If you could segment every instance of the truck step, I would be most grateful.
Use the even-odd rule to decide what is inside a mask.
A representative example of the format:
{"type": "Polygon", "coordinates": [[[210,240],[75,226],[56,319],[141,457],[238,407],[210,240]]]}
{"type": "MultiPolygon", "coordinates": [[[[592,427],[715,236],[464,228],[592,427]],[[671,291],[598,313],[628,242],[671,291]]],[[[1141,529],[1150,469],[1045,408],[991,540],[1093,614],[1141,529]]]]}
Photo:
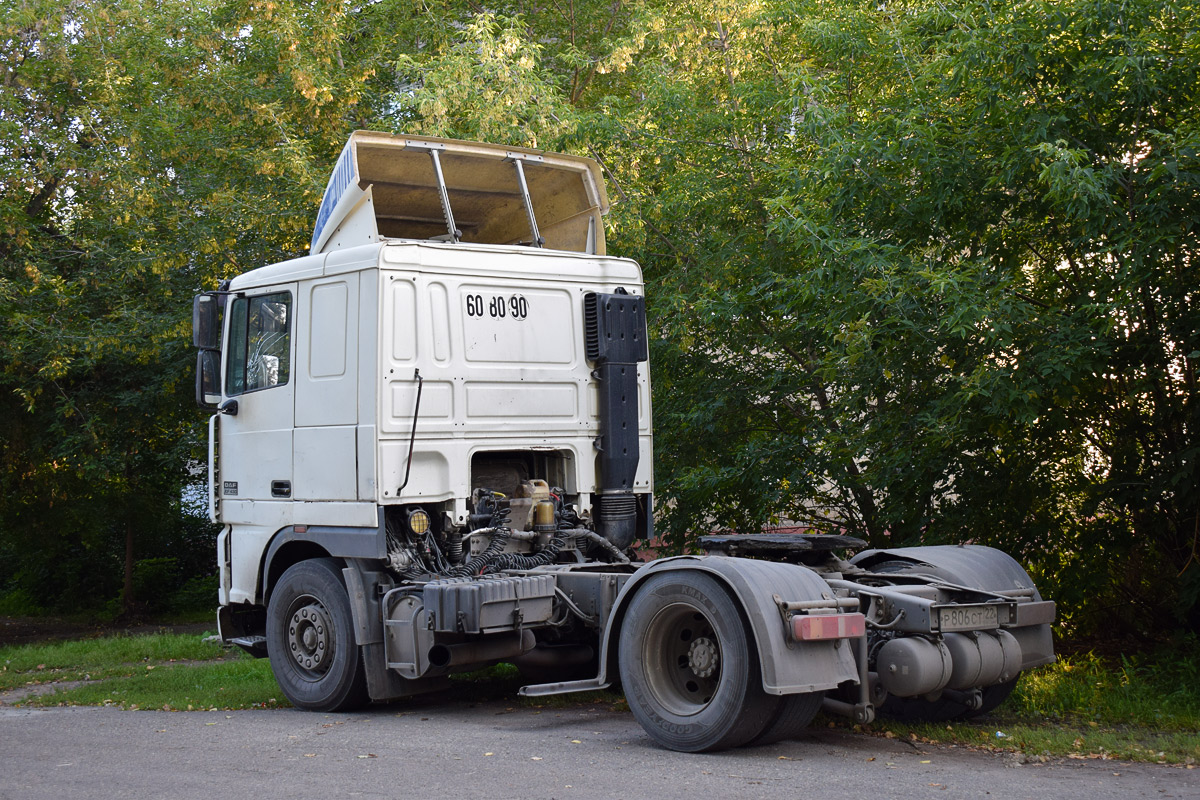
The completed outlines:
{"type": "Polygon", "coordinates": [[[241,648],[248,653],[258,658],[263,658],[267,657],[266,637],[262,635],[250,635],[246,636],[232,637],[227,641],[241,648]]]}

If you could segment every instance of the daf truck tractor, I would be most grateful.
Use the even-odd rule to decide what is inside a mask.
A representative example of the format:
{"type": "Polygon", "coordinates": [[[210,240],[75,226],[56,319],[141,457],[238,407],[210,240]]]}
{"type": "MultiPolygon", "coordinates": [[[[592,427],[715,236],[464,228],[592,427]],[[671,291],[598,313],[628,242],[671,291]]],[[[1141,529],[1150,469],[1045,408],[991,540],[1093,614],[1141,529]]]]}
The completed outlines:
{"type": "Polygon", "coordinates": [[[621,686],[636,720],[662,747],[705,752],[797,736],[820,709],[868,723],[879,713],[940,720],[986,712],[1007,697],[1021,672],[1054,660],[1050,625],[1056,612],[1017,562],[998,550],[972,545],[874,549],[847,535],[753,534],[701,536],[697,554],[640,562],[631,546],[652,540],[655,517],[646,310],[640,266],[606,254],[603,218],[609,207],[599,166],[591,159],[496,145],[358,131],[350,137],[328,181],[307,255],[247,272],[194,299],[197,400],[209,409],[209,516],[218,524],[219,627],[222,640],[269,659],[282,692],[295,707],[329,712],[443,689],[451,674],[509,661],[527,678],[522,695],[540,696],[621,686]]]}

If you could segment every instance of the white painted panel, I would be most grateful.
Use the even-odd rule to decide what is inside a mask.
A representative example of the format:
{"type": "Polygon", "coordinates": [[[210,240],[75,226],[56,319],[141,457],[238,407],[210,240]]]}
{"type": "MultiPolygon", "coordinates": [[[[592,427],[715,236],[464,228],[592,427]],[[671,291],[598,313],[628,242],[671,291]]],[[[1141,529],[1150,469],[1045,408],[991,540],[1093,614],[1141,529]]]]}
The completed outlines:
{"type": "Polygon", "coordinates": [[[375,459],[376,429],[375,425],[359,425],[357,429],[357,465],[358,499],[364,501],[374,501],[376,497],[376,463],[375,459]]]}
{"type": "Polygon", "coordinates": [[[639,461],[635,476],[634,486],[635,490],[652,491],[653,487],[653,446],[652,437],[648,435],[639,436],[639,461]]]}
{"type": "Polygon", "coordinates": [[[357,500],[357,491],[356,426],[296,428],[294,439],[294,464],[293,497],[298,500],[357,500]]]}
{"type": "Polygon", "coordinates": [[[578,390],[576,384],[556,383],[467,383],[466,388],[467,417],[472,418],[575,418],[578,413],[578,390]]]}
{"type": "Polygon", "coordinates": [[[361,273],[346,273],[333,278],[300,284],[297,320],[297,359],[302,368],[297,371],[295,406],[295,421],[297,428],[339,425],[354,426],[358,420],[358,404],[359,324],[353,312],[357,306],[361,273]]]}
{"type": "Polygon", "coordinates": [[[451,335],[449,318],[449,292],[445,283],[438,281],[431,281],[428,285],[428,292],[430,307],[430,316],[432,324],[432,352],[434,361],[441,365],[445,365],[449,363],[451,356],[451,335]]]}
{"type": "MultiPolygon", "coordinates": [[[[272,500],[271,486],[273,481],[289,481],[292,477],[292,430],[253,430],[233,432],[228,425],[222,433],[219,468],[219,479],[222,502],[221,521],[227,523],[253,523],[259,520],[241,516],[227,500],[232,499],[251,498],[263,504],[281,504],[287,501],[272,500]]],[[[241,402],[242,409],[248,404],[241,402]]]]}
{"type": "MultiPolygon", "coordinates": [[[[422,422],[439,419],[444,420],[451,419],[454,413],[453,394],[453,387],[451,383],[425,380],[421,392],[421,403],[418,417],[422,422]]],[[[411,420],[415,409],[418,385],[415,380],[392,380],[389,385],[390,406],[389,411],[391,420],[407,421],[403,424],[411,425],[411,420]]]]}
{"type": "Polygon", "coordinates": [[[382,498],[389,500],[395,498],[407,474],[408,482],[399,498],[404,499],[446,500],[452,498],[459,483],[465,483],[465,475],[458,476],[458,481],[452,480],[449,460],[441,448],[430,449],[428,444],[418,443],[412,457],[411,472],[408,467],[409,442],[404,440],[382,442],[380,446],[382,467],[380,486],[382,498]]]}
{"type": "Polygon", "coordinates": [[[359,527],[375,527],[378,523],[377,507],[374,503],[352,502],[330,502],[296,501],[294,512],[294,523],[299,524],[359,527]]]}
{"type": "MultiPolygon", "coordinates": [[[[360,273],[358,305],[355,315],[358,328],[358,410],[357,421],[364,425],[376,424],[379,398],[380,375],[379,371],[380,353],[387,350],[386,340],[383,336],[387,327],[380,318],[381,275],[377,270],[369,269],[360,273]]],[[[372,444],[367,451],[360,450],[360,482],[363,474],[362,459],[370,459],[371,465],[375,463],[374,448],[372,444]]]]}
{"type": "Polygon", "coordinates": [[[347,356],[346,349],[349,293],[346,281],[316,285],[312,289],[312,319],[320,322],[311,326],[309,330],[309,375],[313,378],[330,378],[343,376],[346,370],[347,356]]]}
{"type": "Polygon", "coordinates": [[[393,361],[407,363],[415,362],[417,355],[417,313],[416,290],[413,282],[408,276],[398,275],[391,280],[391,297],[390,308],[386,311],[390,316],[389,322],[392,328],[391,345],[391,357],[393,361]]]}
{"type": "Polygon", "coordinates": [[[573,296],[568,291],[539,288],[491,286],[465,282],[459,288],[458,311],[463,322],[465,361],[475,363],[538,365],[546,364],[571,365],[576,359],[576,339],[582,336],[581,327],[574,320],[573,296]]]}
{"type": "Polygon", "coordinates": [[[291,503],[255,503],[248,501],[236,505],[247,507],[236,509],[240,518],[254,518],[254,506],[268,506],[267,511],[286,510],[287,514],[276,514],[274,519],[266,519],[254,524],[240,524],[230,532],[231,560],[230,590],[227,597],[230,603],[250,603],[262,600],[258,596],[258,585],[261,573],[261,560],[268,542],[281,527],[290,524],[291,503]]]}

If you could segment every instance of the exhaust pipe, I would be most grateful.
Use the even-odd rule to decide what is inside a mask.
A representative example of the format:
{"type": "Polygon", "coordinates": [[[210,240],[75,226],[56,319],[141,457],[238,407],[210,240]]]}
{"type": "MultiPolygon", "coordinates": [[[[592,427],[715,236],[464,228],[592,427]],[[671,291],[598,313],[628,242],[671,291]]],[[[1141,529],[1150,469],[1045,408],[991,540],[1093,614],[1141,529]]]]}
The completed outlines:
{"type": "Polygon", "coordinates": [[[514,658],[532,650],[537,642],[531,629],[518,632],[491,635],[481,640],[456,644],[435,644],[428,652],[428,661],[433,669],[444,670],[459,666],[480,664],[514,658]]]}

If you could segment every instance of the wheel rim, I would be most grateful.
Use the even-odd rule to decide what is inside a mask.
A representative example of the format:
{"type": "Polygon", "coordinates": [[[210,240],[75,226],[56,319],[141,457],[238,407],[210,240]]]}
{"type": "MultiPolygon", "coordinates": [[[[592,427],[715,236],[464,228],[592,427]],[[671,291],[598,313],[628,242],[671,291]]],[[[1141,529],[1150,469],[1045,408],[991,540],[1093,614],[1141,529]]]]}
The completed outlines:
{"type": "Polygon", "coordinates": [[[710,618],[699,609],[689,604],[677,603],[663,608],[653,619],[647,629],[642,646],[648,688],[659,704],[670,713],[680,716],[691,716],[704,710],[715,696],[721,677],[722,656],[718,636],[710,618]]]}
{"type": "Polygon", "coordinates": [[[290,655],[302,674],[309,679],[320,679],[328,670],[333,657],[334,633],[329,614],[318,598],[306,595],[297,598],[292,604],[289,611],[286,641],[290,655]]]}

